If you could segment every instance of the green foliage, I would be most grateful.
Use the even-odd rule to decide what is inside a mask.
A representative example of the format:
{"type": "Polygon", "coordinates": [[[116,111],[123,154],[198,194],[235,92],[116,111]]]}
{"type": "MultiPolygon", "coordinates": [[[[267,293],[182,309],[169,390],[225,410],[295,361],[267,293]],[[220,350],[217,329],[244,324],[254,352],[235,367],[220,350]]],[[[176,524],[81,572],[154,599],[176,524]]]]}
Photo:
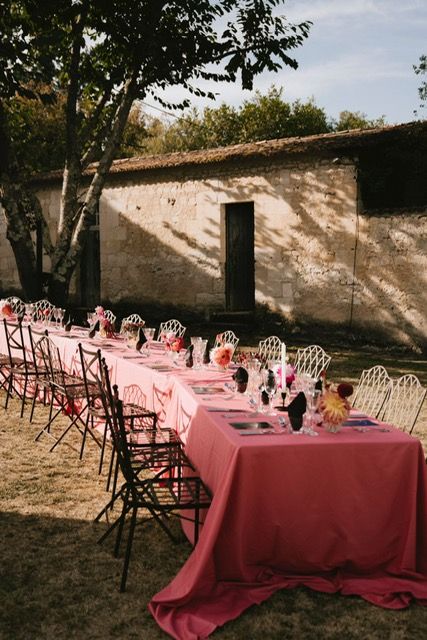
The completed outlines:
{"type": "Polygon", "coordinates": [[[134,155],[139,155],[142,145],[147,153],[162,153],[222,147],[229,145],[298,136],[314,135],[349,129],[378,127],[385,124],[384,117],[370,120],[364,113],[346,111],[342,112],[338,122],[329,119],[323,108],[317,106],[312,98],[305,102],[298,100],[289,103],[283,99],[283,89],[273,85],[266,94],[256,91],[251,99],[245,100],[239,108],[222,103],[218,108],[207,107],[201,112],[194,108],[172,123],[145,116],[145,130],[147,137],[135,151],[134,155]]]}
{"type": "MultiPolygon", "coordinates": [[[[413,66],[414,72],[415,70],[416,75],[427,75],[427,55],[422,55],[419,59],[419,64],[413,66]]],[[[427,103],[427,81],[423,80],[418,90],[419,97],[420,101],[420,108],[424,108],[427,103]]],[[[417,112],[414,113],[418,116],[417,112]]]]}
{"type": "MultiPolygon", "coordinates": [[[[23,174],[28,174],[57,169],[61,169],[64,165],[65,151],[65,95],[57,92],[55,101],[45,105],[40,99],[18,96],[5,102],[5,109],[7,116],[10,141],[17,162],[23,174]]],[[[39,92],[51,93],[50,88],[34,87],[35,95],[39,92]]]]}
{"type": "Polygon", "coordinates": [[[348,111],[341,111],[339,117],[339,121],[332,124],[334,131],[342,131],[356,129],[366,129],[384,126],[385,124],[385,116],[382,116],[376,119],[368,119],[367,115],[359,111],[354,112],[348,111]]]}

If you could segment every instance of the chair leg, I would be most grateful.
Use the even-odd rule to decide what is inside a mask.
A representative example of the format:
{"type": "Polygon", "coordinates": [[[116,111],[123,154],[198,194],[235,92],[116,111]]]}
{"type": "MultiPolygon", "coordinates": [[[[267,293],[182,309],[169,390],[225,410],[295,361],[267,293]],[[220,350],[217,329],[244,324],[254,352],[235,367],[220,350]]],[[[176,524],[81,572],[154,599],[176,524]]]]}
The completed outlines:
{"type": "Polygon", "coordinates": [[[126,588],[126,584],[128,571],[130,560],[133,541],[135,527],[136,525],[137,507],[134,505],[131,518],[126,551],[121,581],[120,588],[120,592],[124,592],[126,588]]]}
{"type": "Polygon", "coordinates": [[[107,434],[108,428],[107,424],[105,424],[104,429],[102,443],[100,458],[98,473],[99,474],[101,474],[102,470],[105,451],[107,439],[107,434]]]}

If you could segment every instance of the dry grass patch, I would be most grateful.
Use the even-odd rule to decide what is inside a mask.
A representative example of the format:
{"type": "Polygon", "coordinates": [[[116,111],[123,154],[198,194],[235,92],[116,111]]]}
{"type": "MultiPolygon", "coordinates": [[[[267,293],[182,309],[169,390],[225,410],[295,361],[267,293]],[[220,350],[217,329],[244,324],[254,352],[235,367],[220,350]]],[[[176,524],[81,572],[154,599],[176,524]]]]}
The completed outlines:
{"type": "MultiPolygon", "coordinates": [[[[174,546],[162,532],[150,524],[138,530],[135,538],[127,591],[124,595],[117,592],[123,563],[112,556],[112,538],[100,546],[95,542],[105,529],[105,522],[94,525],[92,520],[108,499],[105,489],[105,475],[97,476],[99,450],[94,443],[89,441],[83,462],[69,445],[60,445],[52,454],[48,451],[51,443],[45,436],[36,444],[34,438],[46,419],[46,410],[42,407],[37,408],[35,424],[29,426],[27,418],[19,419],[18,404],[12,401],[9,410],[0,409],[0,442],[2,463],[0,467],[0,610],[0,639],[5,640],[95,640],[122,639],[155,640],[167,637],[157,626],[147,610],[147,605],[153,595],[169,582],[186,560],[191,550],[187,542],[174,546]]],[[[427,609],[414,605],[403,611],[390,611],[377,608],[357,598],[323,594],[303,589],[281,590],[263,604],[255,606],[214,634],[215,638],[229,640],[248,638],[252,640],[317,640],[321,639],[372,640],[424,640],[427,636],[427,609]]],[[[351,368],[352,356],[333,353],[333,379],[355,379],[363,368],[375,357],[359,359],[351,368]]],[[[399,372],[404,364],[427,382],[425,362],[416,367],[400,362],[399,372]]],[[[417,431],[425,435],[427,422],[425,409],[417,431]]],[[[78,444],[78,433],[66,440],[78,444]]],[[[68,419],[64,417],[61,424],[66,425],[68,419]]]]}

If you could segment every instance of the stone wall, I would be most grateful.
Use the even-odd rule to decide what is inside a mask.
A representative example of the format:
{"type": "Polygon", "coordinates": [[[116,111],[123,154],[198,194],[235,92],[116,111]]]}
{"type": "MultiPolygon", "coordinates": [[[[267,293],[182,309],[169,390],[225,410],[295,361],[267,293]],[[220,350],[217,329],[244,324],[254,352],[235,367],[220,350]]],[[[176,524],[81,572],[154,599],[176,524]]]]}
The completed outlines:
{"type": "Polygon", "coordinates": [[[400,342],[407,342],[409,337],[419,344],[427,342],[427,210],[423,213],[402,212],[398,214],[386,214],[374,216],[360,216],[359,241],[357,251],[354,297],[353,319],[356,324],[363,327],[375,327],[394,337],[400,342]]]}
{"type": "MultiPolygon", "coordinates": [[[[360,214],[358,210],[358,190],[356,169],[353,161],[342,157],[334,160],[306,158],[292,161],[269,159],[241,163],[180,167],[111,175],[100,202],[101,299],[112,304],[135,302],[140,309],[145,302],[162,300],[168,303],[206,310],[225,309],[225,207],[227,203],[249,201],[254,202],[256,303],[261,303],[297,322],[301,319],[382,331],[400,341],[427,342],[426,308],[427,298],[427,214],[402,212],[378,216],[360,214]]],[[[3,287],[18,283],[12,254],[1,228],[0,279],[3,287]]],[[[53,228],[59,209],[60,185],[51,183],[39,193],[43,208],[53,228]]]]}
{"type": "Polygon", "coordinates": [[[357,201],[354,168],[351,163],[334,164],[319,161],[290,166],[256,166],[243,170],[236,168],[213,174],[212,169],[191,178],[177,176],[155,180],[136,174],[132,179],[117,181],[104,190],[100,209],[102,272],[102,296],[112,301],[155,299],[165,295],[171,303],[190,306],[223,308],[225,303],[225,204],[253,200],[255,219],[256,301],[266,304],[276,311],[294,315],[302,313],[309,315],[316,309],[320,317],[343,322],[348,317],[349,277],[353,264],[354,236],[357,201]],[[340,286],[339,302],[335,299],[333,307],[324,299],[323,285],[332,281],[340,286]]]}

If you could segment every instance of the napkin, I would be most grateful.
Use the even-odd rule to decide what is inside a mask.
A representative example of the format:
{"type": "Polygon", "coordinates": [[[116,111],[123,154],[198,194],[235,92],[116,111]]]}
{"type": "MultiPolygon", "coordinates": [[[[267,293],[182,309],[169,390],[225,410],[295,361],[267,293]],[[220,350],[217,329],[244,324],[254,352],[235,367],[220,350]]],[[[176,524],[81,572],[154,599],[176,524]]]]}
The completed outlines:
{"type": "Polygon", "coordinates": [[[99,320],[97,320],[93,325],[90,330],[88,336],[91,340],[92,339],[95,337],[96,330],[98,329],[99,325],[99,320]]]}
{"type": "Polygon", "coordinates": [[[303,392],[299,392],[297,395],[287,407],[288,413],[292,428],[296,431],[300,430],[302,426],[302,421],[303,415],[306,411],[307,403],[305,394],[303,392]]]}
{"type": "Polygon", "coordinates": [[[191,368],[193,367],[193,352],[194,346],[191,344],[187,349],[185,355],[185,361],[186,367],[191,368]]]}
{"type": "Polygon", "coordinates": [[[142,327],[139,327],[138,332],[137,340],[135,346],[136,351],[140,351],[142,347],[147,341],[147,339],[144,332],[142,327]]]}
{"type": "Polygon", "coordinates": [[[240,393],[245,393],[247,386],[248,378],[248,374],[247,370],[243,367],[239,366],[235,373],[234,373],[232,377],[235,382],[237,387],[237,391],[240,393]]]}

